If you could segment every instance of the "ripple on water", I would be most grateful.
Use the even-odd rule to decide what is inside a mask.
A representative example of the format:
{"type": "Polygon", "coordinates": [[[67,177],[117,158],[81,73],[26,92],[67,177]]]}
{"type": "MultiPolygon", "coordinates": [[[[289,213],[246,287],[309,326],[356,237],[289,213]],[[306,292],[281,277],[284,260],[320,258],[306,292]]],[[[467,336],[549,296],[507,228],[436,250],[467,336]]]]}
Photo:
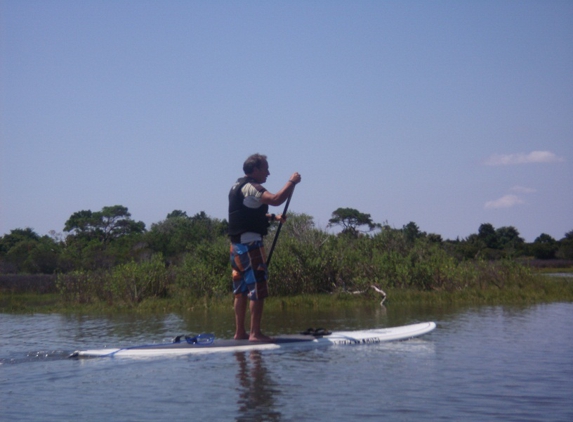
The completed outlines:
{"type": "MultiPolygon", "coordinates": [[[[209,325],[214,316],[187,319],[174,316],[148,318],[95,318],[52,315],[0,315],[0,420],[31,420],[41,413],[43,421],[58,421],[89,416],[90,421],[116,419],[146,421],[180,418],[238,420],[345,420],[358,417],[362,420],[448,420],[480,421],[485,420],[573,420],[573,406],[569,397],[573,387],[573,338],[570,334],[573,321],[573,304],[552,304],[524,307],[482,307],[448,311],[430,310],[407,317],[402,308],[397,318],[388,307],[388,321],[436,320],[438,328],[429,335],[411,341],[306,350],[209,355],[137,360],[111,358],[70,361],[67,356],[72,350],[110,345],[117,346],[147,343],[209,325]]],[[[361,310],[359,322],[356,314],[346,312],[336,317],[336,323],[345,326],[372,326],[380,323],[380,316],[361,310]]]]}

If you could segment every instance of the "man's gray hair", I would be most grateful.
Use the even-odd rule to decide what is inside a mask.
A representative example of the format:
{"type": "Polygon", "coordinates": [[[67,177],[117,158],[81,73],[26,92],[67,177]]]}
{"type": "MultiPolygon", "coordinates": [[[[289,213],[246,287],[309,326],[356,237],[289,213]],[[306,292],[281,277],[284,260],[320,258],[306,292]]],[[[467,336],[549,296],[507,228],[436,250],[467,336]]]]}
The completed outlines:
{"type": "Polygon", "coordinates": [[[243,168],[244,174],[248,175],[252,173],[253,172],[255,168],[259,168],[262,166],[263,162],[267,162],[267,157],[266,155],[258,154],[259,153],[251,155],[247,158],[243,165],[243,168]]]}

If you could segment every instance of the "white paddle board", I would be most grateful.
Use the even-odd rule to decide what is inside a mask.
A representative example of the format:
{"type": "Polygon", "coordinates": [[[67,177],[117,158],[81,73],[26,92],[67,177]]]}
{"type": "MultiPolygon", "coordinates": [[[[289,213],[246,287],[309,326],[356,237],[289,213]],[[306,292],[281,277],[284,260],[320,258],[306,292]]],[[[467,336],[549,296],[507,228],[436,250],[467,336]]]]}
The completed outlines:
{"type": "Polygon", "coordinates": [[[348,331],[336,331],[326,335],[284,335],[273,337],[271,341],[261,341],[213,339],[212,335],[200,335],[190,340],[199,339],[199,341],[191,343],[186,342],[153,344],[122,348],[108,348],[79,351],[74,352],[70,357],[133,357],[156,356],[176,356],[198,354],[229,352],[238,352],[256,350],[268,350],[290,348],[305,348],[321,346],[368,344],[410,339],[430,332],[437,327],[433,321],[409,325],[389,328],[348,331]]]}

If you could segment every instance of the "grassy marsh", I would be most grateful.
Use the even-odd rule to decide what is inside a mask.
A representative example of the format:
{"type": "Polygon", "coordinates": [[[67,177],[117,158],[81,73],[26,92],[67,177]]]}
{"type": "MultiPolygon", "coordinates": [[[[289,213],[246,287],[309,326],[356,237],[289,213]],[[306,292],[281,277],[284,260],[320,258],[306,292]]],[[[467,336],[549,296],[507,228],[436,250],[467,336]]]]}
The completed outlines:
{"type": "MultiPolygon", "coordinates": [[[[422,306],[427,304],[460,305],[488,305],[525,304],[573,301],[573,279],[566,277],[554,277],[536,276],[519,282],[507,284],[500,288],[496,286],[481,288],[474,287],[461,290],[422,291],[413,289],[386,288],[387,298],[384,303],[386,307],[405,306],[422,306]]],[[[181,313],[202,309],[220,310],[232,307],[232,298],[231,294],[208,297],[196,297],[184,293],[162,298],[154,297],[145,299],[137,304],[119,303],[111,304],[105,301],[95,301],[88,303],[80,303],[65,301],[59,293],[12,292],[0,290],[0,313],[66,313],[99,314],[119,313],[152,314],[181,313]]],[[[276,296],[268,298],[265,305],[267,310],[279,310],[286,307],[319,310],[334,307],[379,306],[382,297],[373,292],[368,291],[361,295],[344,293],[322,294],[303,294],[291,296],[276,296]]]]}

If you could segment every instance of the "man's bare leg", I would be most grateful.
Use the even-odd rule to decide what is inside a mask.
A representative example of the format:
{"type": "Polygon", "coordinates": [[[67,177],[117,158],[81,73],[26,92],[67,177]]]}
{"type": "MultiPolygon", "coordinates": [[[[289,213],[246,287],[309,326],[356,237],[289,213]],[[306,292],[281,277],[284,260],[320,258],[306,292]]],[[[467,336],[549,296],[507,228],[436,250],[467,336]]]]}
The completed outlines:
{"type": "Polygon", "coordinates": [[[261,332],[261,323],[263,311],[264,303],[264,299],[260,299],[258,300],[250,301],[251,325],[249,340],[252,341],[267,341],[272,339],[261,332]]]}
{"type": "Polygon", "coordinates": [[[242,296],[235,296],[234,303],[235,316],[236,324],[236,330],[235,334],[234,339],[238,340],[245,339],[249,339],[249,335],[245,329],[245,321],[247,305],[248,297],[240,295],[242,296]]]}

